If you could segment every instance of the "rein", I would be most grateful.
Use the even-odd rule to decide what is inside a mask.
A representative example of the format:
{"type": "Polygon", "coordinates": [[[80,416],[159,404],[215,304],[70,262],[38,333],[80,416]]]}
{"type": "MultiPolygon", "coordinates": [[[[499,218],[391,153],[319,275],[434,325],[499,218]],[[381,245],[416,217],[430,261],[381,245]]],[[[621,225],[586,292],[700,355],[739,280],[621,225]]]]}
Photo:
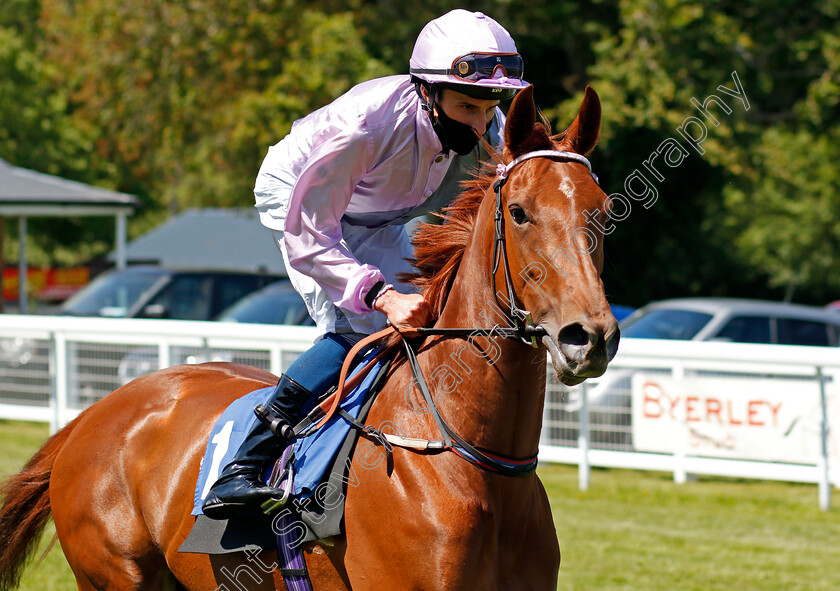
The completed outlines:
{"type": "MultiPolygon", "coordinates": [[[[521,458],[513,458],[490,452],[471,445],[452,430],[440,414],[423,375],[415,353],[409,341],[403,338],[407,360],[416,386],[420,390],[442,436],[443,440],[430,440],[404,437],[382,432],[357,420],[338,406],[345,392],[349,392],[383,356],[381,351],[373,360],[363,367],[349,380],[345,381],[350,366],[357,353],[369,345],[395,332],[391,326],[363,339],[349,351],[341,371],[338,388],[331,396],[316,406],[304,420],[294,428],[295,435],[310,434],[322,426],[336,413],[384,446],[386,454],[389,475],[393,466],[392,446],[430,452],[452,451],[472,464],[487,471],[506,476],[526,476],[537,469],[537,454],[521,458]]],[[[547,337],[547,331],[538,324],[534,324],[530,312],[516,306],[506,247],[504,212],[502,208],[502,190],[512,170],[520,164],[532,158],[548,158],[572,161],[585,165],[597,184],[598,180],[588,159],[577,153],[558,150],[540,150],[523,154],[507,164],[499,164],[496,170],[497,178],[493,185],[495,196],[495,232],[493,250],[492,287],[497,304],[502,293],[496,290],[496,274],[501,263],[504,274],[512,327],[474,328],[415,328],[420,335],[434,336],[466,337],[477,336],[515,338],[538,349],[538,340],[547,337]]]]}

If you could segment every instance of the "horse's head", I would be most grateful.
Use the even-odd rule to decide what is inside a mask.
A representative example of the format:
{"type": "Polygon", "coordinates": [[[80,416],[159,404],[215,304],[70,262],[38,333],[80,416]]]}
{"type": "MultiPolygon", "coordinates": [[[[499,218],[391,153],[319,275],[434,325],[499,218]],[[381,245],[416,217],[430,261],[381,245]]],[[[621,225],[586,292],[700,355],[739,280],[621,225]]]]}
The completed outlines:
{"type": "MultiPolygon", "coordinates": [[[[558,154],[533,157],[511,166],[515,159],[537,151],[548,150],[569,152],[583,156],[595,148],[600,132],[600,101],[595,91],[587,87],[578,115],[567,131],[556,138],[551,138],[545,125],[537,123],[531,87],[519,93],[511,107],[506,126],[504,159],[510,174],[501,191],[501,208],[504,214],[505,243],[512,287],[519,306],[531,313],[532,321],[546,331],[543,341],[549,351],[559,379],[569,385],[603,374],[618,348],[619,329],[607,301],[600,276],[604,262],[604,227],[608,223],[607,198],[588,169],[586,160],[558,154]]],[[[504,268],[498,268],[495,276],[497,292],[505,293],[504,268]]]]}

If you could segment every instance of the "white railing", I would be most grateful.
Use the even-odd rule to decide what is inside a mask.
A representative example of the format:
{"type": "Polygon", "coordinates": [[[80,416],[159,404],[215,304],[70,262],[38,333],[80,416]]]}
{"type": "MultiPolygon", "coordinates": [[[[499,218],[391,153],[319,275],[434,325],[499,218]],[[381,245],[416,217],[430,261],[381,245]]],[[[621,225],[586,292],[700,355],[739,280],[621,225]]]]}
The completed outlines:
{"type": "MultiPolygon", "coordinates": [[[[550,366],[540,456],[543,461],[579,464],[581,489],[588,488],[591,466],[671,471],[678,483],[695,474],[768,479],[818,484],[820,505],[826,510],[830,503],[830,481],[840,485],[838,430],[840,426],[840,349],[624,339],[607,375],[569,389],[557,384],[550,366]],[[761,396],[749,398],[758,387],[761,396]],[[682,400],[679,407],[670,400],[682,400]]],[[[234,361],[265,369],[278,376],[318,336],[315,328],[207,322],[14,315],[0,315],[0,418],[48,422],[55,431],[89,405],[135,377],[161,367],[212,360],[234,361]]]]}
{"type": "Polygon", "coordinates": [[[207,361],[233,361],[258,367],[278,375],[302,352],[309,348],[318,333],[314,327],[280,326],[210,322],[13,315],[0,315],[0,418],[49,422],[55,431],[74,418],[82,409],[134,378],[159,368],[184,363],[207,361]]]}
{"type": "Polygon", "coordinates": [[[540,456],[543,460],[578,464],[580,489],[589,487],[589,466],[670,471],[678,483],[699,474],[812,483],[818,484],[820,506],[826,510],[830,504],[830,482],[840,486],[840,348],[624,339],[606,375],[570,389],[549,383],[540,456]]]}

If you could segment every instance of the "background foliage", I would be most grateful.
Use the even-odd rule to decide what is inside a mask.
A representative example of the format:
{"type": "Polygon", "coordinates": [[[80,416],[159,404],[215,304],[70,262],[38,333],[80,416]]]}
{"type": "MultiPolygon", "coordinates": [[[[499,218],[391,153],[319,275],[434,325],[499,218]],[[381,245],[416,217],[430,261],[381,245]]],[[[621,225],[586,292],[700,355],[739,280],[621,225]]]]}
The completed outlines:
{"type": "MultiPolygon", "coordinates": [[[[488,13],[511,30],[526,61],[526,77],[535,84],[537,103],[559,132],[571,121],[587,83],[601,94],[604,116],[601,144],[592,158],[607,193],[622,192],[625,180],[667,138],[680,139],[675,129],[689,116],[700,116],[691,102],[717,93],[733,110],[709,127],[702,156],[694,152],[656,184],[659,200],[649,209],[637,206],[609,238],[606,249],[616,268],[604,274],[611,300],[633,306],[664,297],[687,295],[744,295],[820,303],[840,298],[840,183],[836,169],[840,148],[840,2],[673,0],[584,0],[576,2],[489,0],[461,2],[458,6],[488,13]],[[720,84],[733,88],[731,72],[737,71],[751,108],[716,90],[720,84]]],[[[130,234],[136,235],[185,207],[251,205],[253,180],[267,147],[282,138],[294,121],[366,78],[406,72],[413,41],[425,22],[456,6],[440,0],[395,2],[376,0],[147,0],[127,4],[95,0],[5,0],[0,15],[0,157],[18,165],[139,195],[146,207],[131,221],[130,234]]],[[[79,220],[43,220],[33,224],[34,251],[47,262],[75,262],[107,249],[110,229],[79,220]]]]}

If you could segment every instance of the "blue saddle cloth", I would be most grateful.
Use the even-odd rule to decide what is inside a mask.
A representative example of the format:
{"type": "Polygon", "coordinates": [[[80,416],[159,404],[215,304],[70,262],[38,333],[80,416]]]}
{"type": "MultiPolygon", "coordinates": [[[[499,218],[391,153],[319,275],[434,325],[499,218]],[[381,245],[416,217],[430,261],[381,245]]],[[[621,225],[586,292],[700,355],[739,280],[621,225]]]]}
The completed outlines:
{"type": "MultiPolygon", "coordinates": [[[[222,414],[211,431],[201,465],[195,491],[192,515],[203,515],[202,506],[211,486],[218,478],[224,467],[233,460],[237,451],[258,420],[252,409],[259,404],[266,404],[274,388],[266,387],[249,393],[233,402],[222,414]]],[[[294,495],[301,497],[309,496],[324,479],[327,470],[351,428],[351,424],[336,413],[329,422],[314,433],[295,442],[294,479],[294,495]]],[[[383,362],[381,361],[372,367],[360,384],[344,398],[341,407],[356,419],[383,362]]],[[[353,375],[367,363],[367,358],[354,369],[353,375]]]]}

